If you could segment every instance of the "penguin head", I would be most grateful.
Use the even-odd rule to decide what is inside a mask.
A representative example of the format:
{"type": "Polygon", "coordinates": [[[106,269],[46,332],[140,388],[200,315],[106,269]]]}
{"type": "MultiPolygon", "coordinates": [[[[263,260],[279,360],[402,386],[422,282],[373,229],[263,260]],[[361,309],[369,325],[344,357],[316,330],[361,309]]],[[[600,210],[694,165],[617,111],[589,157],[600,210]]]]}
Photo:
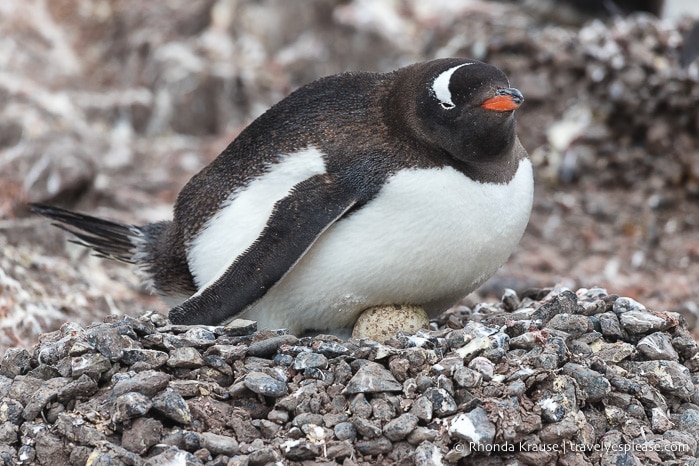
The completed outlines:
{"type": "Polygon", "coordinates": [[[429,144],[447,152],[451,157],[466,163],[473,163],[495,161],[510,154],[515,141],[515,111],[525,99],[519,91],[511,87],[505,74],[496,67],[478,61],[466,59],[441,59],[419,64],[417,78],[411,85],[419,87],[413,109],[414,119],[408,123],[420,138],[429,144]]]}

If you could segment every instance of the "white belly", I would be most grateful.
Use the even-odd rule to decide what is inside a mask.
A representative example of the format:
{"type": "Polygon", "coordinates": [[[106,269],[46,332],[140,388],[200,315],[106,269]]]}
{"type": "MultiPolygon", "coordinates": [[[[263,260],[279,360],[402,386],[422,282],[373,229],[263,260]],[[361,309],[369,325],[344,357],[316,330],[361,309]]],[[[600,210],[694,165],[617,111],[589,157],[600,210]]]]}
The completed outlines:
{"type": "Polygon", "coordinates": [[[260,328],[289,328],[294,334],[306,330],[335,330],[351,327],[361,311],[370,306],[381,304],[415,304],[424,306],[431,315],[437,314],[482,284],[506,261],[520,239],[528,222],[532,203],[533,179],[531,162],[526,159],[521,161],[517,174],[509,184],[488,184],[475,182],[452,168],[402,171],[393,176],[371,202],[329,228],[296,266],[259,301],[244,312],[246,318],[257,320],[260,328]]]}

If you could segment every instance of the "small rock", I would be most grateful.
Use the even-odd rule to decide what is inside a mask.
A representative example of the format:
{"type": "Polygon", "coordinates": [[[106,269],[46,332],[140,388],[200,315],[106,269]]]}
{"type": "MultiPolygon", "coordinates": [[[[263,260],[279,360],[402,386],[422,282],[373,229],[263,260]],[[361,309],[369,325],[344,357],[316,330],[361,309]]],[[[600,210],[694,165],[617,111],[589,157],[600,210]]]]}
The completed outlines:
{"type": "Polygon", "coordinates": [[[371,421],[367,419],[360,417],[354,417],[351,421],[354,426],[359,434],[366,438],[371,439],[379,437],[382,433],[382,430],[378,424],[371,421]]]}
{"type": "Polygon", "coordinates": [[[111,361],[117,361],[122,358],[124,346],[121,334],[117,330],[116,328],[109,326],[101,325],[96,327],[88,329],[86,332],[87,341],[104,356],[111,361]]]}
{"type": "Polygon", "coordinates": [[[156,369],[166,364],[168,360],[168,354],[162,351],[149,349],[131,348],[129,349],[124,349],[121,360],[124,364],[129,365],[139,364],[140,371],[156,369]]]}
{"type": "Polygon", "coordinates": [[[109,371],[112,366],[110,360],[100,353],[90,353],[71,358],[71,373],[72,377],[77,379],[84,374],[86,374],[95,380],[99,379],[102,373],[109,371]]]}
{"type": "Polygon", "coordinates": [[[629,310],[619,315],[619,319],[622,327],[625,331],[633,335],[645,334],[651,332],[663,331],[671,327],[672,323],[667,319],[642,311],[629,310]]]}
{"type": "Polygon", "coordinates": [[[283,335],[269,338],[251,343],[248,348],[248,355],[258,357],[267,357],[275,354],[281,345],[294,345],[298,343],[298,337],[291,335],[283,335]]]}
{"type": "Polygon", "coordinates": [[[233,455],[239,453],[239,445],[237,440],[233,437],[207,432],[202,432],[200,437],[201,447],[205,448],[215,455],[233,455]]]}
{"type": "Polygon", "coordinates": [[[363,440],[357,441],[356,446],[357,450],[363,455],[368,455],[375,456],[381,454],[385,454],[389,453],[393,449],[393,445],[390,440],[385,437],[380,437],[368,440],[363,440]]]}
{"type": "Polygon", "coordinates": [[[418,419],[427,422],[431,421],[433,416],[433,407],[431,402],[428,398],[423,395],[417,398],[417,399],[413,404],[410,410],[411,413],[418,417],[418,419]]]}
{"type": "Polygon", "coordinates": [[[287,440],[280,445],[281,451],[285,458],[292,461],[312,460],[320,454],[320,447],[306,440],[287,440]]]}
{"type": "Polygon", "coordinates": [[[319,414],[313,413],[300,413],[292,420],[292,425],[298,427],[302,427],[305,425],[310,424],[318,426],[323,424],[323,416],[319,414]]]}
{"type": "Polygon", "coordinates": [[[626,334],[622,328],[618,318],[617,314],[610,312],[605,312],[607,313],[598,314],[597,317],[600,324],[600,330],[602,334],[606,337],[617,339],[623,339],[626,334]]]}
{"type": "Polygon", "coordinates": [[[416,428],[419,418],[415,414],[409,413],[405,413],[387,423],[383,429],[384,436],[393,442],[396,442],[402,440],[410,434],[416,428]]]}
{"type": "Polygon", "coordinates": [[[340,460],[348,458],[354,456],[354,448],[350,443],[343,441],[338,442],[329,442],[327,446],[324,450],[327,457],[331,459],[334,459],[339,462],[340,460]]]}
{"type": "Polygon", "coordinates": [[[675,361],[679,359],[679,356],[673,347],[671,338],[665,332],[656,332],[643,338],[637,343],[636,348],[647,358],[651,360],[670,360],[675,361]]]}
{"type": "Polygon", "coordinates": [[[192,418],[189,407],[181,395],[173,389],[168,388],[153,398],[153,409],[167,418],[181,424],[187,425],[191,423],[192,418]]]}
{"type": "Polygon", "coordinates": [[[613,312],[617,314],[617,315],[632,311],[637,312],[646,312],[646,307],[640,303],[633,299],[628,297],[618,297],[614,302],[612,308],[613,312]]]}
{"type": "Polygon", "coordinates": [[[432,442],[436,440],[439,434],[438,431],[430,428],[421,426],[418,426],[408,435],[407,440],[410,444],[415,445],[419,445],[426,441],[432,442]]]}
{"type": "Polygon", "coordinates": [[[31,355],[25,348],[8,348],[5,352],[0,361],[0,376],[3,376],[13,378],[18,375],[23,375],[31,369],[31,355]]]}
{"type": "Polygon", "coordinates": [[[369,418],[372,413],[372,408],[371,404],[367,401],[365,395],[362,393],[358,393],[350,402],[350,411],[353,415],[364,418],[369,418]]]}
{"type": "Polygon", "coordinates": [[[288,388],[286,383],[276,379],[262,372],[251,372],[246,375],[244,382],[247,388],[256,393],[276,398],[283,396],[288,394],[288,388]]]}
{"type": "Polygon", "coordinates": [[[289,413],[284,410],[278,410],[274,409],[269,412],[267,416],[267,419],[278,424],[282,424],[286,423],[289,419],[289,413]]]}
{"type": "Polygon", "coordinates": [[[699,439],[699,409],[687,409],[680,417],[678,427],[684,431],[695,436],[695,438],[699,439]]]}
{"type": "Polygon", "coordinates": [[[163,430],[163,424],[155,419],[147,418],[138,418],[133,421],[130,428],[123,431],[121,442],[121,446],[132,452],[141,455],[145,453],[148,449],[159,442],[161,438],[163,430]]]}
{"type": "Polygon", "coordinates": [[[314,346],[315,351],[329,358],[334,358],[345,355],[349,354],[350,350],[344,345],[340,343],[331,341],[323,341],[316,346],[314,346]]]}
{"type": "Polygon", "coordinates": [[[167,366],[175,368],[186,368],[190,369],[202,367],[206,364],[198,350],[195,348],[187,346],[176,348],[170,351],[167,366]]]}
{"type": "Polygon", "coordinates": [[[425,390],[424,396],[431,402],[435,416],[436,415],[441,417],[456,413],[457,405],[453,398],[445,389],[433,387],[425,390]]]}
{"type": "Polygon", "coordinates": [[[490,381],[494,374],[495,369],[495,365],[489,360],[483,357],[476,357],[468,364],[468,368],[475,371],[481,375],[483,380],[490,381]]]}
{"type": "Polygon", "coordinates": [[[654,433],[659,433],[661,434],[673,428],[675,424],[670,420],[662,409],[658,407],[652,408],[651,427],[654,433]]]}
{"type": "Polygon", "coordinates": [[[574,363],[566,363],[562,368],[561,372],[572,377],[587,396],[587,400],[591,402],[596,402],[600,400],[611,391],[611,387],[610,383],[602,374],[578,364],[574,363]]]}
{"type": "Polygon", "coordinates": [[[449,423],[448,430],[449,433],[466,442],[471,442],[482,445],[487,445],[493,442],[495,435],[495,425],[488,419],[486,411],[482,407],[478,407],[467,413],[459,414],[452,419],[449,423]]]}
{"type": "Polygon", "coordinates": [[[276,462],[277,458],[274,449],[270,447],[266,447],[252,452],[248,457],[249,465],[252,466],[261,466],[267,464],[272,464],[276,462]]]}
{"type": "Polygon", "coordinates": [[[662,392],[681,398],[690,398],[694,393],[694,388],[689,371],[686,367],[675,361],[669,361],[662,360],[658,361],[626,361],[622,362],[628,370],[646,379],[648,383],[656,387],[662,392]]]}
{"type": "Polygon", "coordinates": [[[170,447],[161,453],[149,458],[147,465],[150,466],[164,466],[179,465],[192,466],[201,464],[201,461],[197,457],[186,451],[181,450],[175,447],[170,447]]]}
{"type": "Polygon", "coordinates": [[[206,348],[210,346],[215,342],[216,338],[215,334],[211,331],[201,326],[196,326],[189,329],[178,337],[188,346],[196,348],[206,348]]]}
{"type": "Polygon", "coordinates": [[[327,369],[328,365],[328,359],[324,355],[316,353],[310,352],[303,352],[296,356],[294,363],[294,369],[298,370],[302,370],[308,368],[327,369]]]}
{"type": "Polygon", "coordinates": [[[350,380],[342,393],[345,394],[366,393],[389,392],[394,391],[398,392],[402,390],[402,385],[397,381],[393,375],[380,364],[372,362],[368,362],[360,367],[356,373],[350,380]]]}
{"type": "Polygon", "coordinates": [[[235,319],[222,327],[216,327],[216,331],[222,335],[233,336],[238,336],[249,335],[253,333],[257,330],[257,322],[255,321],[243,319],[235,319]]]}
{"type": "Polygon", "coordinates": [[[152,408],[152,401],[146,396],[137,392],[129,392],[118,397],[113,401],[111,413],[111,419],[113,423],[121,423],[137,417],[145,415],[152,408]]]}
{"type": "Polygon", "coordinates": [[[166,388],[171,378],[168,374],[153,370],[147,370],[138,373],[131,377],[122,379],[117,382],[112,389],[113,394],[116,396],[129,392],[138,392],[151,397],[155,395],[166,388]]]}
{"type": "Polygon", "coordinates": [[[516,292],[510,288],[506,288],[503,293],[501,300],[503,307],[505,311],[511,312],[517,309],[520,304],[520,300],[516,292]]]}
{"type": "Polygon", "coordinates": [[[550,328],[563,331],[567,333],[572,337],[576,337],[588,332],[590,330],[592,330],[589,319],[587,316],[576,314],[558,314],[552,318],[546,325],[550,328]]]}
{"type": "Polygon", "coordinates": [[[414,457],[415,463],[424,466],[441,466],[443,463],[443,455],[439,447],[438,447],[429,441],[425,441],[417,446],[414,457]]]}
{"type": "Polygon", "coordinates": [[[335,437],[339,440],[347,440],[354,441],[357,436],[357,431],[353,423],[349,422],[342,422],[337,424],[334,428],[334,433],[335,437]]]}

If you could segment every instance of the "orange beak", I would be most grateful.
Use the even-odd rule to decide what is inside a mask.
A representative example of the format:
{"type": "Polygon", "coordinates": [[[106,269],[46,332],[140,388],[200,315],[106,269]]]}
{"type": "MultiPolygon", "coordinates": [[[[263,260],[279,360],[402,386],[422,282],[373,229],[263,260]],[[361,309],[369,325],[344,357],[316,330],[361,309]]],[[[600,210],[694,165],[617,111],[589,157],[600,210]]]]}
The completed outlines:
{"type": "Polygon", "coordinates": [[[481,105],[483,109],[499,112],[506,112],[518,109],[524,101],[524,97],[520,91],[514,88],[509,88],[497,90],[494,96],[484,101],[481,105]]]}

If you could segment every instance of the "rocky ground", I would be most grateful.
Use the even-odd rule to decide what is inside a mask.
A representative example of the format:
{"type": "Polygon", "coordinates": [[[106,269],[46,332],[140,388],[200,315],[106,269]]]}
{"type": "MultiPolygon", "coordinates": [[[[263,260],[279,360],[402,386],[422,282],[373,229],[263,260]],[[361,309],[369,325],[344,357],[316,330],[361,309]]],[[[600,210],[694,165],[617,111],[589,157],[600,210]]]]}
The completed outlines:
{"type": "Polygon", "coordinates": [[[634,300],[595,288],[577,290],[532,290],[520,297],[510,290],[498,304],[454,308],[415,336],[400,334],[382,344],[369,340],[343,340],[327,335],[301,339],[282,331],[254,331],[253,321],[235,321],[228,327],[172,326],[161,314],[118,318],[87,327],[72,323],[43,336],[33,350],[10,348],[0,361],[0,456],[4,464],[99,465],[158,465],[369,464],[590,465],[699,465],[699,348],[679,313],[650,311],[634,300]]]}
{"type": "MultiPolygon", "coordinates": [[[[695,407],[683,367],[697,373],[689,350],[675,341],[697,327],[699,284],[699,107],[699,67],[679,65],[689,21],[662,21],[644,14],[602,21],[578,16],[568,25],[515,4],[469,0],[445,2],[389,2],[316,0],[304,3],[211,0],[158,2],[3,1],[0,5],[0,311],[0,352],[14,346],[2,362],[5,415],[0,441],[39,460],[61,453],[81,425],[93,436],[74,451],[87,459],[98,447],[128,464],[142,451],[128,442],[151,428],[155,440],[203,457],[246,456],[253,443],[268,455],[246,460],[255,465],[282,458],[297,462],[334,444],[337,459],[359,462],[392,446],[392,454],[444,455],[444,461],[456,461],[468,440],[452,412],[415,413],[413,407],[430,389],[451,396],[462,415],[493,433],[492,445],[533,436],[552,444],[587,442],[594,431],[596,444],[638,444],[635,426],[653,442],[675,442],[673,435],[687,436],[695,407]],[[411,348],[405,340],[380,347],[367,343],[317,339],[293,341],[295,337],[265,333],[233,338],[228,330],[208,329],[208,343],[187,344],[187,334],[204,330],[171,328],[135,321],[147,310],[166,312],[166,307],[142,291],[129,267],[100,260],[67,243],[61,232],[27,213],[26,201],[58,203],[135,224],[169,217],[176,193],[191,176],[219,153],[246,123],[293,89],[320,76],[352,69],[387,71],[418,60],[454,55],[474,57],[501,66],[527,99],[518,116],[520,136],[536,165],[537,188],[532,220],[518,250],[498,274],[437,324],[426,346],[411,348]],[[511,345],[521,330],[500,330],[486,337],[473,326],[471,338],[485,337],[506,354],[485,356],[496,374],[515,377],[511,358],[557,346],[561,352],[553,367],[527,358],[522,366],[536,372],[515,378],[487,377],[489,363],[465,360],[465,368],[481,375],[478,383],[459,380],[449,361],[462,347],[448,342],[449,329],[461,325],[465,309],[490,309],[479,301],[499,302],[506,287],[519,291],[556,285],[573,290],[597,286],[642,302],[666,324],[616,335],[604,334],[603,319],[589,316],[587,337],[532,332],[540,344],[525,348],[511,345]],[[341,393],[363,366],[390,373],[402,389],[376,392],[341,393]],[[293,394],[309,384],[309,407],[290,406],[284,396],[250,395],[260,378],[253,372],[279,379],[274,385],[293,394]],[[603,375],[613,389],[592,402],[569,364],[579,364],[603,375]],[[165,374],[167,384],[143,392],[136,388],[116,394],[112,383],[150,370],[165,374]],[[636,363],[652,364],[654,396],[613,385],[617,372],[639,384],[636,363]],[[178,393],[193,418],[176,420],[156,406],[157,395],[178,393]],[[572,385],[580,392],[557,419],[540,406],[546,390],[565,398],[572,385]],[[579,339],[596,354],[608,345],[629,354],[613,363],[615,374],[578,347],[579,339]],[[532,430],[512,431],[495,413],[512,413],[514,400],[535,417],[521,421],[532,430]],[[124,353],[106,353],[88,336],[103,331],[120,335],[124,353]],[[140,405],[144,415],[121,414],[114,400],[129,393],[147,395],[140,405]],[[392,434],[388,413],[411,426],[413,412],[423,439],[392,434]],[[214,426],[211,409],[234,410],[244,426],[214,426]],[[202,360],[197,367],[177,367],[178,350],[178,346],[196,348],[202,360]],[[290,345],[260,356],[250,352],[253,342],[273,339],[290,345]],[[677,354],[650,357],[638,346],[645,337],[677,354]],[[339,406],[317,408],[335,395],[352,404],[341,421],[339,406]],[[202,373],[219,385],[212,388],[183,388],[202,373]],[[125,355],[132,347],[156,359],[141,364],[125,355]],[[688,393],[662,389],[660,380],[678,379],[688,393]],[[40,358],[41,348],[55,343],[63,352],[47,360],[40,358]],[[316,347],[324,343],[345,346],[348,352],[325,354],[316,347]],[[294,367],[307,351],[321,366],[294,367]],[[281,443],[296,441],[300,457],[289,457],[281,443]],[[74,321],[33,348],[41,332],[53,331],[64,323],[74,321]],[[84,357],[105,370],[72,368],[84,357]],[[32,405],[17,392],[41,387],[32,405]],[[236,346],[235,354],[219,354],[211,347],[236,346]],[[110,317],[111,323],[87,328],[109,315],[133,317],[110,317]],[[410,378],[423,381],[415,390],[404,384],[410,378]],[[296,420],[304,413],[323,416],[310,421],[296,420]],[[573,421],[581,433],[566,433],[573,421]],[[560,437],[545,437],[559,427],[560,437]]],[[[598,464],[611,459],[589,453],[572,456],[598,464]]],[[[520,463],[554,461],[551,456],[519,457],[520,463]]],[[[565,312],[582,327],[581,311],[575,306],[565,312]]],[[[543,296],[535,295],[524,307],[541,308],[543,296]]],[[[643,464],[659,460],[633,452],[643,464]]],[[[612,298],[601,298],[615,317],[612,298]]],[[[580,306],[594,299],[581,291],[580,306]]],[[[153,446],[146,455],[162,453],[153,446]]]]}

